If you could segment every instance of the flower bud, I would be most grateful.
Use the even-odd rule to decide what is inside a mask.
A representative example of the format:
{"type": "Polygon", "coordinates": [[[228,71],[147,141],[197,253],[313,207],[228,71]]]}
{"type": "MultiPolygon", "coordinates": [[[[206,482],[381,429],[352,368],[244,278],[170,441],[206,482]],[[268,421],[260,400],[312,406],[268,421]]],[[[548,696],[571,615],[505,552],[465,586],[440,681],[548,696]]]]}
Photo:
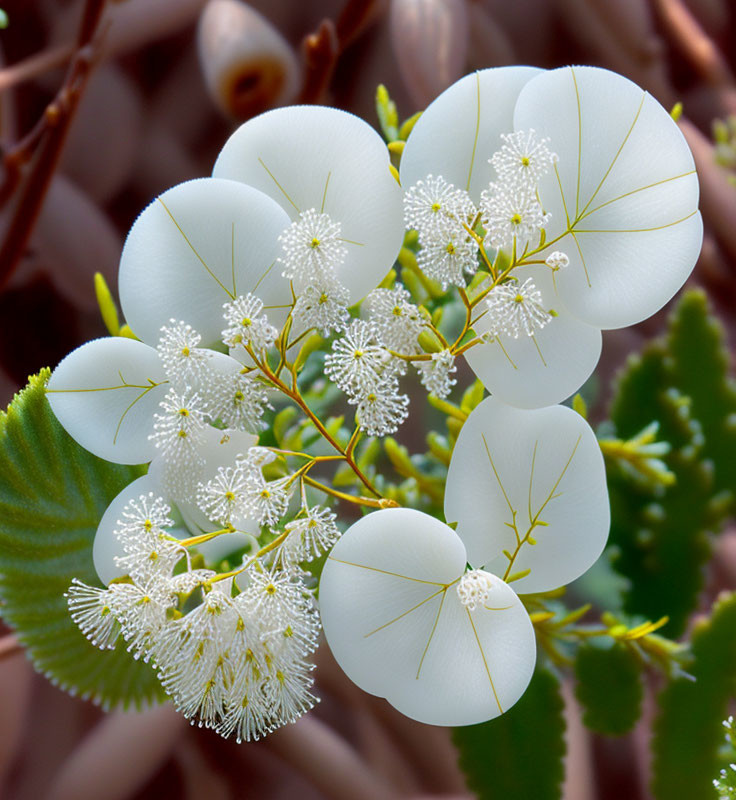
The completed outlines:
{"type": "Polygon", "coordinates": [[[214,103],[226,116],[238,119],[247,119],[275,106],[293,101],[298,91],[300,83],[299,67],[293,50],[277,30],[255,10],[238,0],[211,0],[199,18],[198,43],[200,61],[208,90],[214,103]]]}
{"type": "Polygon", "coordinates": [[[422,108],[462,75],[466,59],[469,34],[468,14],[464,0],[391,0],[390,23],[393,47],[403,80],[414,102],[422,108]]]}

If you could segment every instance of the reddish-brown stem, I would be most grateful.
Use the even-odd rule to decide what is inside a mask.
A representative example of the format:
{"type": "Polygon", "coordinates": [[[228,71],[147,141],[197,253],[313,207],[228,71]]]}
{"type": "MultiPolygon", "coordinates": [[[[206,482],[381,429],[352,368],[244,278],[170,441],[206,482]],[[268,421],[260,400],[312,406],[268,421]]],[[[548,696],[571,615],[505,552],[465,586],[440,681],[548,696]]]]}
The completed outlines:
{"type": "Polygon", "coordinates": [[[92,41],[101,19],[106,0],[87,0],[77,38],[77,49],[71,63],[64,83],[56,96],[46,109],[42,119],[26,138],[5,156],[6,169],[5,184],[0,191],[0,199],[7,201],[20,176],[19,163],[29,160],[31,152],[36,151],[30,172],[20,190],[5,238],[0,247],[0,290],[6,285],[26,247],[61,155],[68,131],[86,84],[93,63],[94,47],[92,41]]]}
{"type": "Polygon", "coordinates": [[[35,79],[49,71],[64,65],[73,55],[75,48],[73,44],[62,44],[42,51],[24,60],[0,70],[0,93],[24,82],[35,79]]]}

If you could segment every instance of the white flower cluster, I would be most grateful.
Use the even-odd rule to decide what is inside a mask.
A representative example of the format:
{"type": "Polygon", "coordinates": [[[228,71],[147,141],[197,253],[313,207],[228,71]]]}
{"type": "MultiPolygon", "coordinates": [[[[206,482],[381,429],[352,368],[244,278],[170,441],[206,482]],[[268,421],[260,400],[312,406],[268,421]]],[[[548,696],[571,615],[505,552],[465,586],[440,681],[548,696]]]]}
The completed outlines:
{"type": "Polygon", "coordinates": [[[489,292],[486,302],[490,319],[488,332],[486,338],[492,338],[504,333],[516,339],[522,333],[528,336],[533,336],[536,330],[542,330],[554,317],[544,308],[542,295],[530,277],[521,283],[513,277],[507,282],[497,286],[489,292]]]}
{"type": "Polygon", "coordinates": [[[399,376],[405,367],[403,361],[392,356],[380,342],[372,321],[354,320],[344,335],[333,343],[332,350],[325,358],[325,372],[348,397],[348,402],[356,407],[356,413],[359,425],[369,435],[383,436],[396,431],[408,415],[409,398],[399,392],[399,376]]]}
{"type": "MultiPolygon", "coordinates": [[[[268,403],[265,388],[248,368],[211,350],[199,347],[200,336],[190,325],[172,320],[169,326],[163,326],[157,351],[165,372],[169,389],[154,415],[152,441],[163,464],[162,472],[164,484],[173,498],[185,498],[193,492],[201,474],[204,462],[201,452],[206,430],[210,424],[221,424],[227,429],[255,432],[261,428],[261,418],[268,403]]],[[[224,315],[229,327],[223,332],[223,341],[233,348],[248,344],[259,351],[273,343],[276,333],[264,315],[259,316],[263,306],[255,296],[249,295],[226,305],[224,315]]]]}
{"type": "Polygon", "coordinates": [[[297,298],[292,314],[296,324],[305,329],[314,327],[320,329],[327,335],[330,331],[344,329],[348,318],[347,306],[350,298],[349,290],[338,279],[338,270],[345,262],[348,252],[341,236],[341,224],[325,213],[318,212],[313,208],[299,214],[297,218],[279,237],[283,252],[279,260],[283,268],[282,275],[292,281],[297,298]]]}
{"type": "Polygon", "coordinates": [[[408,189],[405,195],[405,221],[408,228],[417,230],[421,247],[418,259],[419,265],[428,276],[440,282],[445,289],[448,285],[465,286],[465,273],[472,275],[477,269],[478,244],[469,231],[475,224],[477,211],[467,192],[457,188],[447,182],[440,176],[429,175],[408,189]]]}
{"type": "MultiPolygon", "coordinates": [[[[335,541],[339,533],[329,512],[315,508],[306,511],[304,519],[295,520],[287,530],[281,562],[291,568],[277,570],[254,558],[242,573],[242,590],[234,594],[233,581],[210,570],[192,569],[184,546],[165,531],[173,525],[170,506],[150,493],[128,503],[115,532],[126,555],[115,559],[129,577],[102,590],[74,580],[67,594],[71,617],[91,642],[101,648],[113,649],[121,634],[133,656],[153,663],[163,686],[179,710],[191,721],[245,741],[256,739],[304,714],[317,700],[311,693],[313,665],[306,660],[316,648],[320,625],[313,598],[294,565],[321,552],[335,541]],[[186,557],[185,570],[177,573],[174,568],[186,557]]],[[[252,471],[259,470],[263,452],[254,452],[249,463],[252,471]]],[[[229,515],[226,502],[218,508],[223,519],[229,515]]]]}

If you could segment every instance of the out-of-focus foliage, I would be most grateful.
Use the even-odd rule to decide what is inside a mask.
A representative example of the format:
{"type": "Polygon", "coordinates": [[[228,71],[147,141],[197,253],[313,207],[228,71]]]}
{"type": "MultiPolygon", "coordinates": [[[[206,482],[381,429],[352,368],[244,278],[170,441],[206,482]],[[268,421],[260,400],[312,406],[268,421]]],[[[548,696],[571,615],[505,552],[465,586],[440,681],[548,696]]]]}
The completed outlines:
{"type": "Polygon", "coordinates": [[[691,800],[711,800],[717,796],[712,783],[720,765],[718,752],[723,733],[720,722],[726,715],[729,700],[736,692],[736,594],[730,594],[720,599],[716,604],[709,619],[700,623],[693,632],[692,641],[693,662],[690,671],[694,680],[683,677],[674,681],[663,690],[658,700],[659,714],[655,724],[655,737],[653,743],[653,791],[657,800],[684,798],[691,800]]]}
{"type": "Polygon", "coordinates": [[[0,413],[0,462],[3,466],[0,482],[0,614],[16,631],[35,667],[60,687],[108,707],[149,705],[163,697],[162,689],[150,666],[134,660],[122,643],[113,651],[102,651],[90,644],[70,618],[64,594],[74,576],[94,585],[99,582],[92,561],[92,543],[101,516],[115,495],[140,474],[139,469],[106,462],[88,453],[65,432],[52,413],[45,394],[48,370],[31,378],[28,387],[18,395],[6,413],[0,413]]]}
{"type": "Polygon", "coordinates": [[[467,778],[469,788],[482,800],[504,800],[511,797],[556,800],[560,799],[564,770],[563,761],[566,749],[565,740],[565,725],[559,679],[556,674],[543,667],[538,667],[526,692],[514,707],[502,716],[487,723],[455,729],[453,739],[460,752],[460,765],[467,778]]]}

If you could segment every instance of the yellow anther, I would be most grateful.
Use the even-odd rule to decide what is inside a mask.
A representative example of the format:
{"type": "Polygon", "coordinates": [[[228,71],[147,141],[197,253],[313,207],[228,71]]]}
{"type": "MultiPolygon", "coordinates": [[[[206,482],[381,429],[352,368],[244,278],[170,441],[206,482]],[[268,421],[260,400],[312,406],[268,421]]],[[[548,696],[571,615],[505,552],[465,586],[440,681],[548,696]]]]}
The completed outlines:
{"type": "Polygon", "coordinates": [[[522,219],[521,215],[517,213],[512,216],[510,220],[512,224],[517,225],[521,224],[522,220],[522,219]]]}
{"type": "Polygon", "coordinates": [[[310,241],[310,246],[314,249],[315,249],[320,246],[321,243],[319,238],[315,237],[310,241]]]}
{"type": "Polygon", "coordinates": [[[184,417],[188,417],[189,413],[188,409],[185,408],[181,408],[178,412],[180,416],[184,417]]]}
{"type": "Polygon", "coordinates": [[[441,209],[441,204],[437,202],[436,202],[432,204],[431,208],[432,212],[436,213],[440,211],[441,209]]]}
{"type": "Polygon", "coordinates": [[[277,590],[275,585],[273,583],[269,583],[265,588],[264,590],[267,594],[271,595],[275,594],[277,590]]]}
{"type": "Polygon", "coordinates": [[[181,350],[181,354],[185,357],[191,356],[190,355],[190,349],[189,347],[185,347],[181,350]]]}
{"type": "Polygon", "coordinates": [[[521,163],[524,167],[528,167],[530,164],[530,160],[527,156],[523,156],[521,160],[521,163]]]}
{"type": "Polygon", "coordinates": [[[521,294],[517,294],[514,298],[514,302],[518,303],[522,303],[524,302],[524,298],[521,294]]]}

